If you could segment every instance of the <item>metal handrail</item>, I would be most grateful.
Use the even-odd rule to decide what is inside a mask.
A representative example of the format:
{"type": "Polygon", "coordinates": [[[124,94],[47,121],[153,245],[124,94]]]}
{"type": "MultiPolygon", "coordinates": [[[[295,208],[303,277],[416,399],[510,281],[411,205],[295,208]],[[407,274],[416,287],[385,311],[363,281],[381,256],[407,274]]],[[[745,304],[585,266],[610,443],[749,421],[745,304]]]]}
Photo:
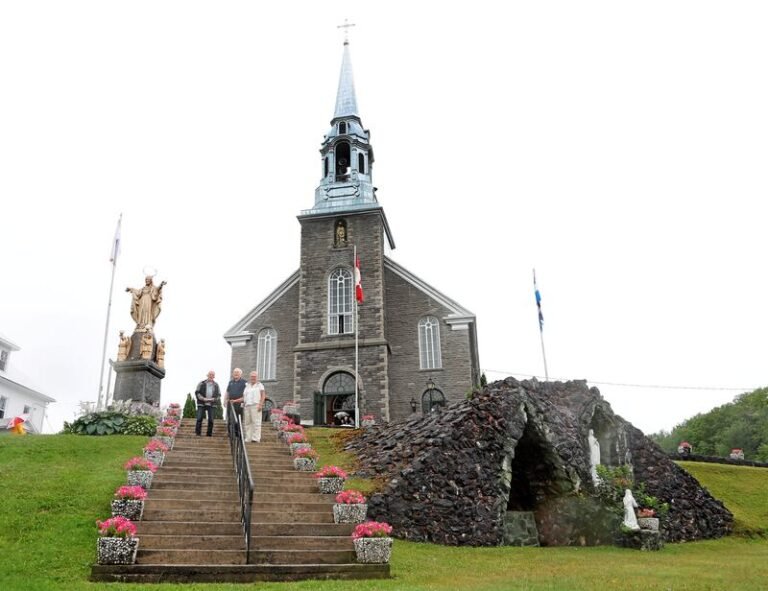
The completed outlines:
{"type": "Polygon", "coordinates": [[[242,423],[231,402],[228,404],[227,427],[228,435],[237,479],[241,510],[241,518],[245,539],[246,553],[245,560],[246,564],[250,564],[251,528],[251,506],[253,498],[254,483],[246,451],[243,435],[242,423]]]}

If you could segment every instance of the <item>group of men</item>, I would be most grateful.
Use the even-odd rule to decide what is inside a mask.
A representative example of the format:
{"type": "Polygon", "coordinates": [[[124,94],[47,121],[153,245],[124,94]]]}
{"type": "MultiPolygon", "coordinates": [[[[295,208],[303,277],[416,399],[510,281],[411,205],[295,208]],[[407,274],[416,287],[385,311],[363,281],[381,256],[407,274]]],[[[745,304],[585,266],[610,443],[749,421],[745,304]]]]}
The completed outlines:
{"type": "MultiPolygon", "coordinates": [[[[224,404],[231,403],[237,416],[241,419],[244,430],[244,442],[260,442],[261,436],[262,411],[266,398],[266,392],[264,386],[259,380],[258,372],[252,371],[247,382],[242,376],[243,371],[239,368],[235,368],[226,390],[224,404]]],[[[207,375],[207,379],[200,382],[195,391],[197,403],[197,410],[195,432],[197,436],[201,436],[203,417],[207,414],[207,436],[212,436],[213,430],[214,407],[217,399],[221,398],[221,392],[218,384],[215,380],[215,372],[211,369],[207,375]]],[[[228,415],[228,420],[236,420],[236,418],[228,415]]]]}

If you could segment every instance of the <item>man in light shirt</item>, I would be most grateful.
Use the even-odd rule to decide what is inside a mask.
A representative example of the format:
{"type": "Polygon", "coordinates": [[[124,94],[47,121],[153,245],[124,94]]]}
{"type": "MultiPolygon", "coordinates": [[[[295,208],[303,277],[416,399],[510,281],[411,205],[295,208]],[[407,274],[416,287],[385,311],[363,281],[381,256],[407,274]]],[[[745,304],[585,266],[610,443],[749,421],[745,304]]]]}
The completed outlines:
{"type": "Polygon", "coordinates": [[[244,420],[244,441],[260,442],[261,435],[262,411],[266,397],[265,388],[258,378],[258,372],[254,371],[250,373],[249,382],[245,387],[243,394],[244,420]]]}

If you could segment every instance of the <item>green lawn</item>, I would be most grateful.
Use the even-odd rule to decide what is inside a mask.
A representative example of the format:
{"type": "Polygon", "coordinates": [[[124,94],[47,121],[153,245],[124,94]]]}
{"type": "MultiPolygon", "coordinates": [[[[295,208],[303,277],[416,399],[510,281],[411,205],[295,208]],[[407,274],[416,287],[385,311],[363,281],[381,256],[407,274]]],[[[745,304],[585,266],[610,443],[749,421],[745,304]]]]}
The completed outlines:
{"type": "Polygon", "coordinates": [[[698,462],[679,462],[678,464],[701,482],[714,496],[722,501],[734,514],[736,532],[742,534],[768,535],[768,469],[698,462]]]}
{"type": "MultiPolygon", "coordinates": [[[[472,589],[486,591],[599,591],[613,590],[706,591],[711,590],[754,591],[768,587],[768,543],[763,539],[733,538],[668,546],[660,553],[643,553],[610,547],[586,548],[459,548],[395,541],[392,564],[393,579],[384,581],[316,582],[237,585],[186,585],[182,588],[194,591],[243,590],[386,590],[399,591],[472,589]]],[[[95,553],[95,520],[107,517],[112,493],[124,481],[123,462],[140,451],[146,438],[121,436],[91,437],[59,435],[51,436],[0,438],[0,591],[45,590],[180,590],[176,585],[136,585],[89,583],[87,579],[95,553]]],[[[765,509],[757,495],[744,495],[734,486],[746,528],[754,530],[765,527],[765,509]]],[[[730,484],[743,480],[741,468],[731,468],[740,472],[723,480],[728,494],[730,484]]],[[[696,476],[716,494],[718,486],[708,481],[707,469],[696,476]]]]}

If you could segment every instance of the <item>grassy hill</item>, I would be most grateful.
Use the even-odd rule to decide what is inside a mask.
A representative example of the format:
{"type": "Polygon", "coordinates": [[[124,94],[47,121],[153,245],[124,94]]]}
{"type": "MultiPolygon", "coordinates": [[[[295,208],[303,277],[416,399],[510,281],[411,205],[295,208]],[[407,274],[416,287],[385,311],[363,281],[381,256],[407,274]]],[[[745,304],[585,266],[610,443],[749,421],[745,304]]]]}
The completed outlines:
{"type": "MultiPolygon", "coordinates": [[[[255,590],[300,590],[339,591],[353,590],[430,591],[466,589],[485,591],[595,591],[616,590],[701,591],[710,590],[751,591],[763,588],[768,577],[768,540],[735,536],[727,539],[667,546],[661,553],[643,553],[611,547],[575,548],[458,548],[396,541],[392,563],[393,579],[385,581],[338,581],[240,585],[232,584],[184,585],[184,591],[255,590]]],[[[0,587],[3,591],[72,590],[114,591],[179,590],[179,586],[167,584],[149,585],[100,584],[87,582],[91,562],[95,559],[96,519],[107,518],[112,493],[126,478],[121,466],[126,459],[139,453],[146,438],[122,436],[104,437],[54,436],[0,438],[0,587]]],[[[737,515],[740,531],[765,531],[768,527],[768,512],[765,505],[766,477],[757,469],[708,465],[686,466],[737,515]]],[[[326,434],[313,429],[313,437],[327,438],[326,434]]]]}

